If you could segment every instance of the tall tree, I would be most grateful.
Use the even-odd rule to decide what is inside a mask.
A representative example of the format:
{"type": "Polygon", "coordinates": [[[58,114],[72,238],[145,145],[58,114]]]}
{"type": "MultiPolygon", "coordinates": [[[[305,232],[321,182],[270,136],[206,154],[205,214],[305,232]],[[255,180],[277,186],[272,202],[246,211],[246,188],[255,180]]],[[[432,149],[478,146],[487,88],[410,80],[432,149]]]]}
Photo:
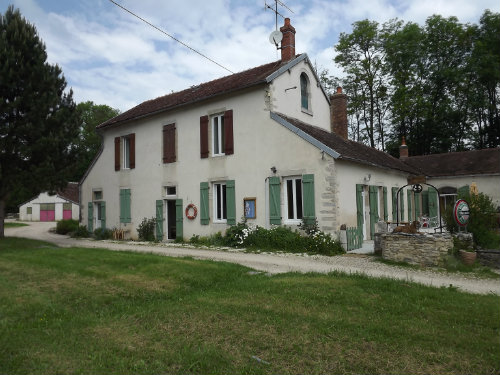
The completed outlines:
{"type": "Polygon", "coordinates": [[[74,151],[72,147],[78,134],[78,124],[75,104],[72,98],[72,92],[65,93],[66,81],[59,66],[48,64],[45,46],[39,37],[35,27],[23,18],[19,11],[10,6],[4,14],[0,16],[0,95],[0,238],[4,236],[5,203],[12,192],[19,190],[29,191],[34,195],[44,190],[52,190],[65,185],[74,151]]]}
{"type": "Polygon", "coordinates": [[[94,104],[91,100],[77,104],[76,110],[79,121],[79,139],[75,145],[75,149],[77,156],[75,159],[75,163],[72,176],[69,178],[73,181],[78,181],[81,179],[96,155],[101,145],[101,138],[96,131],[96,126],[104,122],[109,119],[118,115],[121,112],[106,105],[100,105],[94,104]]]}

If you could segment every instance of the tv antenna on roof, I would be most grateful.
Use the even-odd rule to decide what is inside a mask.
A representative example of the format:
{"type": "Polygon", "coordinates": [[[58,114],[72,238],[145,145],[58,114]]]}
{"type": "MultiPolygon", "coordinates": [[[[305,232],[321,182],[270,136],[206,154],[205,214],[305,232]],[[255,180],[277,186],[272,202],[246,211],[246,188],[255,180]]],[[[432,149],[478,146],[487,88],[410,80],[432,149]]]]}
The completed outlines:
{"type": "Polygon", "coordinates": [[[276,48],[279,49],[278,45],[281,41],[283,36],[282,34],[278,29],[278,15],[283,18],[285,18],[278,10],[278,5],[279,5],[287,9],[292,13],[294,13],[286,4],[279,0],[274,0],[274,9],[271,5],[267,4],[266,0],[265,1],[265,10],[269,9],[275,13],[275,31],[274,31],[270,34],[269,39],[272,44],[275,44],[276,48]]]}

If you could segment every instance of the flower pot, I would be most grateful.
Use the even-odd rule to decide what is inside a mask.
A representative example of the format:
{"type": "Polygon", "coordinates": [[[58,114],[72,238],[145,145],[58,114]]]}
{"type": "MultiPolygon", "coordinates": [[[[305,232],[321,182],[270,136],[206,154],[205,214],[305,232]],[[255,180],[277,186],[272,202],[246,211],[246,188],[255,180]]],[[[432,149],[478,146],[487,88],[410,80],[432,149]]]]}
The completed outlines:
{"type": "Polygon", "coordinates": [[[460,253],[460,257],[463,263],[467,265],[473,265],[476,259],[476,252],[470,252],[462,250],[460,250],[459,253],[460,253]]]}

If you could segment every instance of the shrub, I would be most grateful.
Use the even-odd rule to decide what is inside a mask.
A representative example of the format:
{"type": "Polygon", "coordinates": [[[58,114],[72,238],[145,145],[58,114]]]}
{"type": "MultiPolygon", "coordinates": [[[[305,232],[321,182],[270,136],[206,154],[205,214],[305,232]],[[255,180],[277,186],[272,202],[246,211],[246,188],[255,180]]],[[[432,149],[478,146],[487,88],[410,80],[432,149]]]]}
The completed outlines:
{"type": "Polygon", "coordinates": [[[71,237],[78,238],[85,238],[90,236],[90,234],[86,226],[78,226],[76,230],[75,231],[71,233],[71,237]]]}
{"type": "Polygon", "coordinates": [[[56,229],[56,233],[64,235],[77,230],[79,226],[79,222],[75,220],[71,219],[67,220],[62,220],[57,222],[56,229]]]}
{"type": "Polygon", "coordinates": [[[156,219],[154,218],[149,219],[145,218],[144,218],[141,223],[138,227],[137,231],[138,233],[139,239],[145,241],[154,241],[155,239],[155,229],[156,219]]]}
{"type": "Polygon", "coordinates": [[[98,228],[94,230],[94,237],[98,240],[102,240],[111,239],[113,235],[113,231],[109,229],[103,228],[98,228]]]}
{"type": "MultiPolygon", "coordinates": [[[[470,209],[470,218],[466,229],[473,234],[473,239],[475,244],[483,248],[488,248],[497,249],[500,245],[500,237],[497,232],[496,211],[492,201],[490,197],[484,193],[472,194],[467,193],[465,194],[460,194],[457,198],[464,199],[468,202],[470,209]]],[[[453,206],[450,206],[446,209],[444,217],[447,230],[453,233],[458,231],[458,226],[455,222],[453,216],[453,206]]]]}

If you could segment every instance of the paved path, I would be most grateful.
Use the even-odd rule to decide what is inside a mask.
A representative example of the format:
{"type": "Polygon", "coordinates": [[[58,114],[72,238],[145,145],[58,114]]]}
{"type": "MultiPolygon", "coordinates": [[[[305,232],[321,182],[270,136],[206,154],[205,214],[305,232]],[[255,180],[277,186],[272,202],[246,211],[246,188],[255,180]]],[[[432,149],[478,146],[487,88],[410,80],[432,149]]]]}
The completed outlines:
{"type": "Polygon", "coordinates": [[[49,232],[50,228],[54,227],[54,223],[40,223],[36,222],[24,227],[6,228],[5,232],[6,236],[33,238],[48,241],[62,247],[70,247],[74,246],[92,248],[103,248],[116,251],[124,250],[142,252],[177,257],[192,257],[198,259],[207,259],[217,261],[223,261],[240,264],[257,270],[273,274],[288,272],[313,272],[326,273],[334,271],[363,274],[373,277],[384,277],[414,282],[437,287],[447,287],[452,286],[464,291],[479,294],[485,294],[492,293],[500,296],[500,280],[480,279],[473,276],[429,270],[423,271],[388,265],[376,261],[373,256],[363,255],[346,255],[329,257],[317,255],[295,254],[287,254],[246,253],[239,250],[226,249],[222,250],[204,249],[180,246],[176,244],[157,244],[133,242],[99,241],[83,239],[73,239],[68,236],[57,235],[49,232]]]}

